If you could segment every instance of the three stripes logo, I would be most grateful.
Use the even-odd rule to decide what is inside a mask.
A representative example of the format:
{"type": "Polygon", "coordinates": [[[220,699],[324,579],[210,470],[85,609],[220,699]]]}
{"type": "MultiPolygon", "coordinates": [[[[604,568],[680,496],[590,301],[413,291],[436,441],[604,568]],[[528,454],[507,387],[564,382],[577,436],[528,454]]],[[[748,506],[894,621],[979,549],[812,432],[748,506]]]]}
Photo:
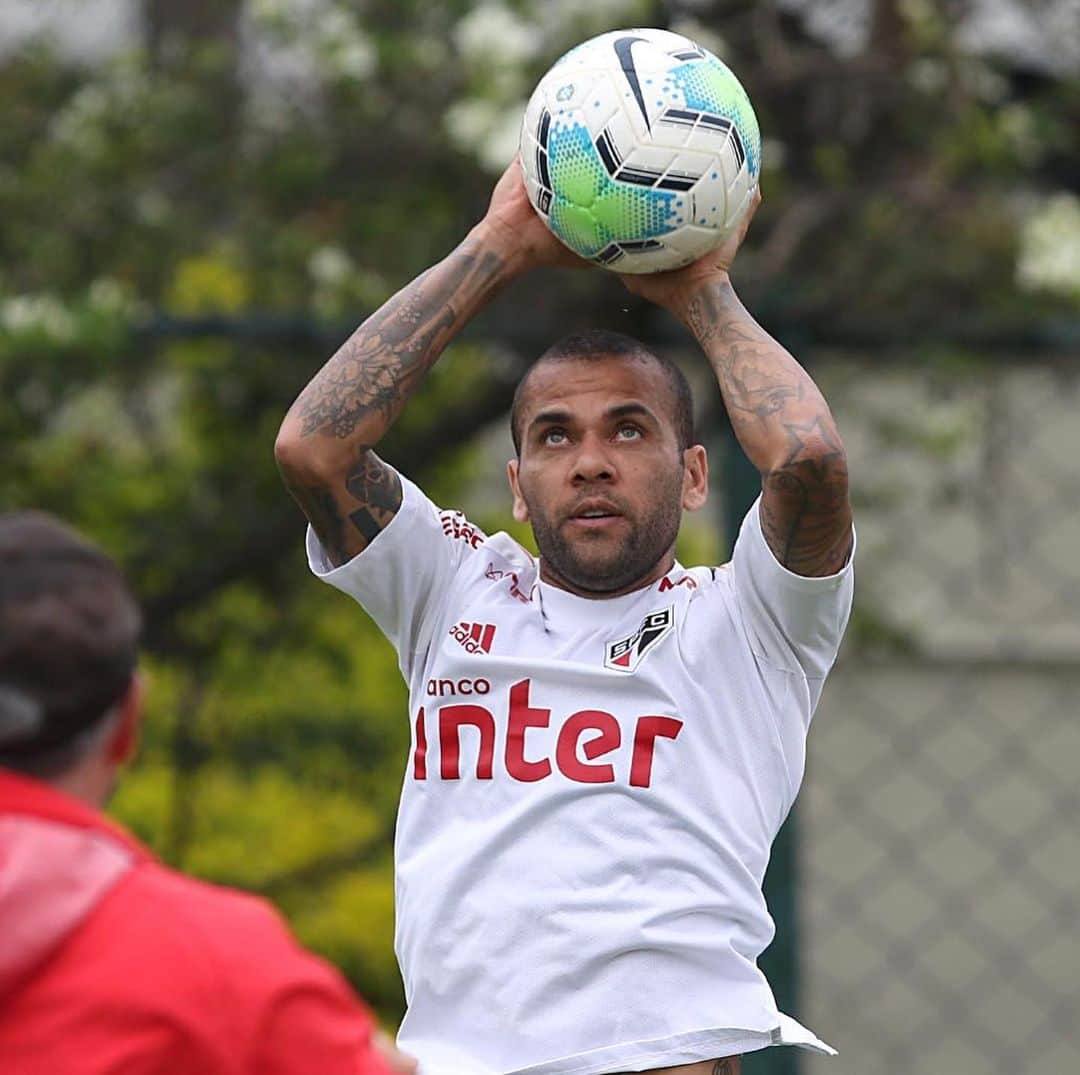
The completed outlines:
{"type": "Polygon", "coordinates": [[[647,653],[651,650],[670,633],[674,625],[674,606],[651,613],[646,616],[638,630],[628,637],[608,643],[605,652],[605,667],[614,670],[629,673],[633,672],[647,653]]]}
{"type": "Polygon", "coordinates": [[[496,630],[496,626],[492,624],[461,622],[450,629],[449,634],[467,651],[471,653],[490,653],[496,630]]]}

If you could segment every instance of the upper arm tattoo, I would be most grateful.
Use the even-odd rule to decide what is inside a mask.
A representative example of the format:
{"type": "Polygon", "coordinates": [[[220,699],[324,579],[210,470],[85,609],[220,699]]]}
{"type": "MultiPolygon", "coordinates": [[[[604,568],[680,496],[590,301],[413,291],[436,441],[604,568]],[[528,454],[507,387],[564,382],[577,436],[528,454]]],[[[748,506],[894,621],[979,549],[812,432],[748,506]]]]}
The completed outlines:
{"type": "Polygon", "coordinates": [[[311,523],[329,559],[334,566],[339,566],[361,552],[390,522],[401,506],[403,493],[400,478],[394,469],[386,464],[370,449],[363,449],[359,458],[341,486],[335,487],[290,484],[291,491],[311,523]]]}
{"type": "Polygon", "coordinates": [[[761,519],[764,536],[779,561],[790,570],[806,576],[822,576],[841,570],[851,553],[852,539],[846,456],[829,407],[806,371],[749,316],[729,286],[707,285],[694,294],[687,309],[687,322],[713,365],[737,439],[763,476],[761,519]]]}
{"type": "Polygon", "coordinates": [[[846,458],[838,438],[815,417],[809,424],[785,423],[784,427],[792,445],[784,464],[764,474],[761,519],[763,534],[779,562],[795,573],[810,576],[831,575],[842,569],[850,556],[853,543],[846,458]]]}
{"type": "Polygon", "coordinates": [[[363,452],[358,464],[345,480],[345,488],[351,497],[360,503],[360,507],[349,513],[349,519],[366,544],[371,542],[389,523],[402,504],[402,486],[399,476],[393,468],[387,465],[371,450],[363,452]]]}

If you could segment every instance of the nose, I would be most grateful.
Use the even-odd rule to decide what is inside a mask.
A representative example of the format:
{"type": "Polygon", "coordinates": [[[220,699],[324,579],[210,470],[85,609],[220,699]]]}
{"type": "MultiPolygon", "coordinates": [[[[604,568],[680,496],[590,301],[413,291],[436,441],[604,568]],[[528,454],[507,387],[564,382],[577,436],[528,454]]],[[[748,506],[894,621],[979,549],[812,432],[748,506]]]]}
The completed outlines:
{"type": "Polygon", "coordinates": [[[589,433],[580,440],[579,448],[574,460],[572,479],[576,485],[600,481],[612,481],[616,476],[615,465],[608,451],[608,446],[602,437],[589,433]]]}

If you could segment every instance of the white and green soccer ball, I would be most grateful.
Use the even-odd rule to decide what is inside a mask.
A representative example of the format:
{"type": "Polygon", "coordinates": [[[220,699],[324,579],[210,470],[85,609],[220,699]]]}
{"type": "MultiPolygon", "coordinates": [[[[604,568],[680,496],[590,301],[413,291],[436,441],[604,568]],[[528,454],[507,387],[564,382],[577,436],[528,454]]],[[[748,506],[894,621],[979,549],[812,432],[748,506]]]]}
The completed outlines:
{"type": "Polygon", "coordinates": [[[721,243],[737,226],[757,188],[761,164],[761,136],[749,98],[731,70],[715,56],[683,36],[659,29],[631,29],[606,33],[577,46],[561,58],[539,82],[525,110],[519,156],[530,201],[552,232],[575,253],[620,273],[649,273],[682,267],[721,243]]]}

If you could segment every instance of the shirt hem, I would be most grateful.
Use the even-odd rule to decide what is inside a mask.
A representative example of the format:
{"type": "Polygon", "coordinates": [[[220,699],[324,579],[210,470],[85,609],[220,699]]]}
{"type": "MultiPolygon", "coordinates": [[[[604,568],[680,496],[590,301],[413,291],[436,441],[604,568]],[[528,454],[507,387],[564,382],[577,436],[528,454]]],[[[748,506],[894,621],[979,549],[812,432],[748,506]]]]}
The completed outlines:
{"type": "Polygon", "coordinates": [[[614,1072],[641,1071],[718,1059],[759,1051],[772,1046],[792,1045],[820,1055],[836,1055],[836,1050],[791,1019],[781,1016],[781,1024],[767,1031],[733,1028],[693,1031],[666,1038],[625,1043],[579,1054],[574,1054],[509,1071],[505,1075],[609,1075],[614,1072]]]}

